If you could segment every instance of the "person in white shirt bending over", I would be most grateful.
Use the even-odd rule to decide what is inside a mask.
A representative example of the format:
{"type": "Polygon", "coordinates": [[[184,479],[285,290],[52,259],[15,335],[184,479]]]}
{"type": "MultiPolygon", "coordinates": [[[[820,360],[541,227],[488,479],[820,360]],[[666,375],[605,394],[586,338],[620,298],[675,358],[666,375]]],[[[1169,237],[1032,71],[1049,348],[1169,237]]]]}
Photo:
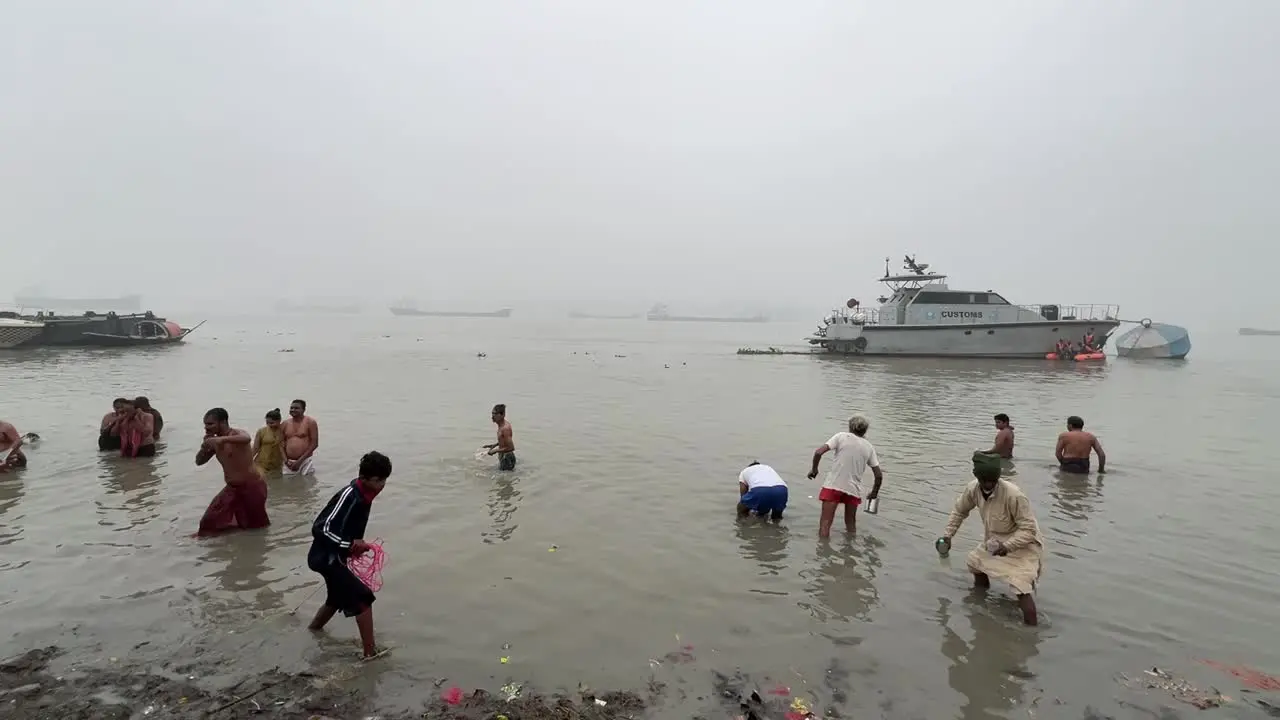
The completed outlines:
{"type": "Polygon", "coordinates": [[[856,512],[863,499],[860,480],[869,466],[874,473],[874,487],[864,498],[869,501],[878,497],[883,477],[875,447],[863,437],[869,428],[869,421],[863,416],[854,416],[848,421],[849,432],[838,432],[814,451],[812,462],[812,468],[807,477],[812,480],[817,477],[820,460],[828,451],[835,451],[834,463],[828,472],[819,496],[822,506],[819,528],[819,537],[828,538],[838,506],[843,505],[846,530],[850,533],[856,532],[856,512]]]}
{"type": "Polygon", "coordinates": [[[739,478],[740,500],[736,510],[740,516],[745,516],[753,513],[761,518],[767,516],[776,521],[781,520],[788,501],[788,489],[786,483],[773,468],[755,461],[741,472],[739,478]]]}

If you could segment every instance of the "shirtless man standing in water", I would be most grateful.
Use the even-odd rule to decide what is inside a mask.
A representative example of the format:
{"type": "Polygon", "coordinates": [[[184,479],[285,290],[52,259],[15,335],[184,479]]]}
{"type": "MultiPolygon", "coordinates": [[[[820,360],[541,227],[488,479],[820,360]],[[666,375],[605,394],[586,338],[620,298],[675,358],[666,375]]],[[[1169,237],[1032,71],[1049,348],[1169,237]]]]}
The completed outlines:
{"type": "Polygon", "coordinates": [[[27,458],[21,450],[24,441],[13,424],[0,420],[0,454],[4,454],[4,458],[0,458],[0,471],[25,468],[27,463],[27,458]]]}
{"type": "Polygon", "coordinates": [[[1096,453],[1099,461],[1098,474],[1105,474],[1106,455],[1100,443],[1094,434],[1085,431],[1083,418],[1072,416],[1067,419],[1067,432],[1060,433],[1055,452],[1056,458],[1062,471],[1077,474],[1088,474],[1090,467],[1090,452],[1096,453]]]}
{"type": "Polygon", "coordinates": [[[512,426],[506,419],[506,404],[498,404],[493,407],[491,414],[492,421],[498,426],[496,443],[483,446],[488,450],[488,455],[498,454],[499,458],[499,470],[504,471],[514,471],[516,464],[516,460],[512,426]]]}
{"type": "Polygon", "coordinates": [[[1005,459],[1013,458],[1014,440],[1014,431],[1008,415],[1004,413],[994,415],[995,426],[997,430],[993,447],[985,453],[994,454],[1005,459]]]}
{"type": "Polygon", "coordinates": [[[306,401],[296,398],[290,405],[290,418],[281,425],[285,446],[285,462],[282,471],[282,475],[307,475],[313,473],[313,456],[318,446],[318,424],[314,419],[305,415],[306,401]]]}
{"type": "Polygon", "coordinates": [[[253,529],[266,527],[270,524],[266,509],[267,485],[252,462],[251,438],[246,431],[230,427],[228,412],[222,408],[213,408],[204,416],[205,436],[204,441],[195,458],[196,465],[201,466],[216,457],[223,468],[225,487],[212,500],[200,522],[199,534],[204,535],[234,529],[253,529]]]}

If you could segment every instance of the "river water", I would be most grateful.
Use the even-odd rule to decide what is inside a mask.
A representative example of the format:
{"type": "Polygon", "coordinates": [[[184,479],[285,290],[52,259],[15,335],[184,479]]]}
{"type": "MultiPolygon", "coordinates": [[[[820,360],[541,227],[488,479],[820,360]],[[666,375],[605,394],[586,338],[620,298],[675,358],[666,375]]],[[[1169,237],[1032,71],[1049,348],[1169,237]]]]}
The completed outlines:
{"type": "Polygon", "coordinates": [[[396,470],[373,510],[368,534],[385,539],[389,559],[375,612],[379,640],[396,648],[357,679],[388,708],[409,708],[436,692],[432,680],[492,688],[514,679],[545,688],[668,686],[659,716],[688,717],[706,707],[716,673],[742,673],[762,687],[783,684],[821,713],[892,718],[1147,717],[1196,713],[1157,691],[1135,692],[1114,680],[1159,665],[1237,697],[1232,717],[1254,712],[1232,679],[1196,661],[1206,659],[1280,672],[1280,630],[1274,623],[1280,552],[1269,536],[1280,501],[1274,415],[1280,384],[1262,338],[1203,341],[1186,363],[1112,361],[1094,368],[1018,362],[736,356],[736,347],[795,344],[808,325],[711,325],[609,321],[293,317],[213,319],[184,346],[148,352],[69,351],[0,354],[0,415],[42,438],[24,474],[0,478],[0,655],[57,643],[86,665],[116,657],[146,664],[213,651],[244,658],[234,669],[302,666],[354,653],[355,623],[340,617],[317,639],[303,629],[320,596],[287,615],[317,584],[305,567],[310,521],[329,496],[352,477],[360,454],[376,448],[392,456],[396,470]],[[1017,430],[1016,481],[1030,497],[1049,542],[1038,629],[1020,626],[1015,602],[999,584],[985,598],[971,591],[963,554],[982,534],[979,518],[970,517],[949,560],[932,550],[956,493],[970,476],[969,454],[991,442],[995,412],[1009,413],[1017,430]],[[204,410],[224,405],[236,426],[255,431],[265,411],[305,397],[322,431],[315,478],[271,481],[271,529],[200,541],[191,537],[206,504],[222,484],[217,466],[194,467],[204,410]],[[868,415],[886,474],[879,516],[860,515],[858,536],[817,540],[817,484],[803,478],[811,453],[855,412],[868,415]],[[96,452],[96,426],[114,395],[147,394],[166,417],[164,451],[155,459],[127,461],[96,452]],[[737,471],[756,458],[776,466],[792,486],[792,506],[780,527],[735,519],[737,471]],[[1059,478],[1051,465],[1054,439],[1068,414],[1081,414],[1109,452],[1111,471],[1105,478],[1059,478]],[[521,464],[504,475],[473,451],[493,437],[489,408],[507,402],[521,464]]]}

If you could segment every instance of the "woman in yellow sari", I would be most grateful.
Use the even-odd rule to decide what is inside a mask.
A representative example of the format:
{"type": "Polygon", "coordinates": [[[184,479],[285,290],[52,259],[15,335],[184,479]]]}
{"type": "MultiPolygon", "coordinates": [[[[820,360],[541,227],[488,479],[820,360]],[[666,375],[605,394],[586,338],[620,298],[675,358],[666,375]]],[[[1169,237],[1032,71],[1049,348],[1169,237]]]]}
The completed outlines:
{"type": "Polygon", "coordinates": [[[284,465],[284,451],[283,432],[280,426],[282,417],[279,408],[266,412],[265,419],[266,425],[258,430],[253,441],[254,463],[264,477],[269,473],[279,472],[284,465]]]}

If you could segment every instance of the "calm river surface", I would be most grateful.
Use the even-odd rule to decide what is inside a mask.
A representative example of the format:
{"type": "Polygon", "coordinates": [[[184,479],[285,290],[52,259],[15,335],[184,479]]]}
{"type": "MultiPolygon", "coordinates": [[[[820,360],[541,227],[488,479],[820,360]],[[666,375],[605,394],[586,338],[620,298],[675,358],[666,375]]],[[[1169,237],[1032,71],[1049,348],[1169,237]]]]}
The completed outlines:
{"type": "Polygon", "coordinates": [[[1157,692],[1135,693],[1113,679],[1159,665],[1238,698],[1225,716],[1255,716],[1234,680],[1196,661],[1203,658],[1280,673],[1280,547],[1272,536],[1280,497],[1275,338],[1201,340],[1188,363],[1109,362],[1103,367],[1065,367],[1044,363],[735,356],[736,347],[795,344],[809,325],[731,325],[519,319],[506,320],[369,317],[214,318],[186,346],[149,352],[85,351],[0,354],[0,416],[42,436],[25,473],[0,479],[0,655],[57,643],[86,665],[117,657],[146,663],[209,651],[244,656],[237,668],[299,667],[354,653],[355,624],[339,616],[320,639],[303,629],[321,596],[289,615],[318,582],[304,567],[311,519],[369,448],[390,454],[396,471],[374,507],[368,535],[385,539],[389,559],[375,612],[379,639],[396,650],[360,678],[389,709],[413,707],[435,692],[432,680],[493,689],[512,678],[544,688],[643,688],[653,679],[669,686],[661,716],[688,717],[705,709],[715,673],[743,672],[761,687],[781,683],[810,698],[815,710],[862,718],[1125,717],[1189,716],[1197,712],[1157,692]],[[962,557],[982,531],[971,516],[949,560],[932,550],[955,495],[970,476],[970,453],[991,443],[995,412],[1008,412],[1017,428],[1016,481],[1031,498],[1049,543],[1037,628],[1023,628],[1005,588],[974,596],[962,557]],[[221,480],[218,467],[193,465],[206,408],[226,406],[235,426],[255,431],[265,411],[304,397],[322,432],[315,479],[271,481],[270,530],[205,540],[190,537],[221,480]],[[860,517],[858,536],[818,542],[816,483],[803,478],[810,454],[856,412],[868,415],[886,473],[880,515],[860,517]],[[126,461],[96,452],[96,425],[115,395],[147,394],[166,417],[166,448],[155,459],[126,461]],[[781,526],[739,521],[734,516],[737,471],[756,458],[776,466],[792,486],[792,506],[781,526]],[[1113,471],[1104,479],[1059,478],[1051,466],[1054,439],[1068,414],[1081,414],[1105,444],[1113,471]],[[488,409],[507,402],[520,458],[518,472],[502,475],[473,451],[494,436],[488,409]]]}

